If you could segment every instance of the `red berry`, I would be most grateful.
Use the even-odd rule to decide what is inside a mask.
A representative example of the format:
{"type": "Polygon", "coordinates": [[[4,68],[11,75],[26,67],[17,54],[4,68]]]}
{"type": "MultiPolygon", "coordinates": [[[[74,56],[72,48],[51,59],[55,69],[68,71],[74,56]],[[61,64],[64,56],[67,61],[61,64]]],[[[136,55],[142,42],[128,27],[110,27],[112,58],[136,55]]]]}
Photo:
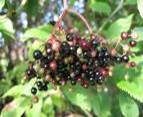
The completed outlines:
{"type": "Polygon", "coordinates": [[[81,47],[84,49],[85,49],[89,48],[89,44],[88,43],[85,39],[81,39],[80,42],[81,47]]]}
{"type": "Polygon", "coordinates": [[[107,77],[109,74],[109,73],[108,69],[106,69],[102,68],[101,70],[100,68],[100,72],[103,77],[107,77]]]}
{"type": "Polygon", "coordinates": [[[137,44],[138,43],[134,40],[131,40],[129,44],[130,44],[131,47],[135,47],[137,44]]]}
{"type": "Polygon", "coordinates": [[[49,39],[49,42],[52,46],[52,50],[56,51],[57,53],[59,51],[61,46],[61,42],[59,40],[55,39],[51,39],[50,41],[49,39]]]}
{"type": "Polygon", "coordinates": [[[52,61],[52,63],[51,61],[49,65],[51,70],[55,71],[57,69],[57,65],[56,61],[52,61]]]}
{"type": "Polygon", "coordinates": [[[128,38],[128,33],[126,32],[122,32],[121,34],[121,38],[124,40],[128,38]]]}
{"type": "Polygon", "coordinates": [[[136,65],[137,64],[133,61],[131,62],[129,62],[129,67],[135,67],[136,65]]]}
{"type": "Polygon", "coordinates": [[[87,64],[83,64],[82,67],[83,70],[87,70],[88,66],[87,64]]]}

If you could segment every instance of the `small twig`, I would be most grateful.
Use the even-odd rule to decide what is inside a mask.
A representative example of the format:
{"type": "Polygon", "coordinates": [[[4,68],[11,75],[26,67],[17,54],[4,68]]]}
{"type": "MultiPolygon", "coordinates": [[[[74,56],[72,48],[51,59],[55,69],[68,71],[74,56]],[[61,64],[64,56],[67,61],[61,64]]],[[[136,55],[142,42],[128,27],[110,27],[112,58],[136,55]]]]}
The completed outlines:
{"type": "Polygon", "coordinates": [[[117,41],[117,42],[114,49],[116,49],[121,41],[123,39],[119,38],[117,41]]]}
{"type": "Polygon", "coordinates": [[[51,37],[54,37],[56,29],[60,27],[61,25],[61,23],[63,19],[65,16],[66,15],[68,14],[66,13],[70,13],[74,14],[80,18],[84,23],[88,29],[90,34],[93,34],[93,31],[91,27],[85,17],[72,9],[69,9],[68,7],[67,0],[63,0],[64,8],[64,9],[60,16],[59,16],[58,20],[55,25],[53,29],[51,37]]]}
{"type": "Polygon", "coordinates": [[[111,14],[108,18],[101,26],[97,32],[97,33],[101,32],[110,20],[123,6],[124,0],[121,0],[118,6],[117,7],[111,14]]]}
{"type": "Polygon", "coordinates": [[[87,27],[89,31],[90,34],[94,33],[93,32],[92,28],[91,27],[85,17],[72,9],[68,9],[69,12],[74,14],[78,16],[84,23],[87,27]]]}
{"type": "Polygon", "coordinates": [[[52,37],[54,35],[56,28],[61,26],[61,23],[63,19],[67,12],[68,7],[67,0],[63,0],[64,9],[60,16],[59,16],[58,20],[55,25],[52,32],[52,37]]]}

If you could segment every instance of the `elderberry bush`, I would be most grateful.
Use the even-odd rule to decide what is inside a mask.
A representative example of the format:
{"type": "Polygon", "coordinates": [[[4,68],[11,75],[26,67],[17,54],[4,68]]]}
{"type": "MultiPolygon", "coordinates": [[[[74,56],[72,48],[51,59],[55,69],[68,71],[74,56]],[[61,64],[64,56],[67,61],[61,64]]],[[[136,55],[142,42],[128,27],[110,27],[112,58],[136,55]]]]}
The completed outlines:
{"type": "Polygon", "coordinates": [[[143,51],[143,39],[142,4],[142,0],[4,0],[0,0],[0,117],[80,117],[143,117],[143,92],[142,94],[143,88],[143,51]],[[64,9],[64,3],[67,2],[67,10],[64,9]]]}

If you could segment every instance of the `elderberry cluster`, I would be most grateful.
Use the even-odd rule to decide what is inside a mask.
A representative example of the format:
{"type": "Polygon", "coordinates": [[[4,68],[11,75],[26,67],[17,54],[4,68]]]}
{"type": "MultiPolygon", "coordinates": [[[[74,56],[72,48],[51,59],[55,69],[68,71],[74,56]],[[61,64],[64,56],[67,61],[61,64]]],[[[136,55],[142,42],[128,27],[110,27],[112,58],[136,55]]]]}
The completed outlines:
{"type": "Polygon", "coordinates": [[[32,87],[31,91],[34,96],[37,92],[37,88],[40,91],[44,91],[48,90],[48,84],[51,83],[55,85],[63,85],[69,82],[73,85],[79,84],[85,88],[89,86],[93,86],[97,84],[101,85],[109,74],[110,69],[109,71],[110,66],[114,66],[116,64],[128,63],[129,61],[129,56],[125,54],[124,55],[118,54],[119,53],[113,55],[110,49],[105,45],[103,46],[98,36],[91,36],[91,37],[90,41],[88,41],[79,36],[77,33],[73,32],[69,32],[66,34],[66,38],[64,41],[60,41],[54,37],[47,42],[43,51],[39,50],[35,50],[33,53],[33,56],[35,60],[34,62],[30,62],[29,67],[26,72],[26,77],[29,79],[36,77],[37,79],[35,83],[35,86],[32,87]]]}

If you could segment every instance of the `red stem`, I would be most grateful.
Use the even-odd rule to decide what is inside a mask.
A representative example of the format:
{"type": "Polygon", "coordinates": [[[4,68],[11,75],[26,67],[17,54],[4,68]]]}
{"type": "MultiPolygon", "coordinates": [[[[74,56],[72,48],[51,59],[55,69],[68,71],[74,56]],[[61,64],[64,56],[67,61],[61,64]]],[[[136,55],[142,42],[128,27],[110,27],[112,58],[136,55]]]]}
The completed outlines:
{"type": "Polygon", "coordinates": [[[77,15],[84,23],[88,29],[90,34],[92,35],[93,33],[93,31],[91,27],[85,17],[72,9],[68,9],[68,7],[67,0],[63,0],[64,8],[64,10],[63,11],[59,17],[59,18],[55,25],[53,29],[52,34],[51,36],[53,36],[50,38],[54,37],[56,29],[56,28],[60,28],[61,27],[61,23],[63,19],[67,13],[71,13],[77,15]]]}

